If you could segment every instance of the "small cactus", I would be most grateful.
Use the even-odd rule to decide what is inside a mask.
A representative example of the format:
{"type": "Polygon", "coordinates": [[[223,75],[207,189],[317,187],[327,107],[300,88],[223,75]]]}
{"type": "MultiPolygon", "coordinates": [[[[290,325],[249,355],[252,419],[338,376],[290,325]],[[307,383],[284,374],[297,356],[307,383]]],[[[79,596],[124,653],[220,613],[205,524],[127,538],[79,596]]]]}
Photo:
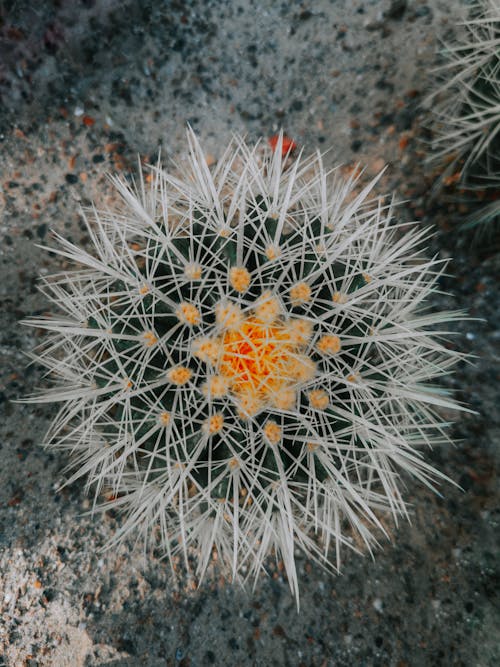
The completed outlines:
{"type": "Polygon", "coordinates": [[[464,23],[465,35],[462,40],[444,46],[445,64],[438,69],[440,75],[437,86],[427,100],[433,105],[435,119],[434,159],[450,161],[449,171],[458,168],[463,180],[480,175],[491,176],[495,174],[498,183],[500,165],[500,0],[480,0],[471,7],[470,18],[464,23]]]}
{"type": "Polygon", "coordinates": [[[415,477],[431,488],[443,476],[424,461],[422,449],[447,440],[438,409],[459,406],[431,381],[447,373],[461,355],[442,342],[442,324],[462,317],[461,312],[430,312],[428,301],[444,268],[440,259],[425,260],[420,249],[429,233],[415,226],[404,229],[393,222],[392,206],[369,196],[377,179],[362,188],[358,176],[342,177],[338,170],[326,171],[320,155],[292,160],[280,134],[273,151],[260,144],[252,149],[236,137],[217,164],[209,168],[195,136],[189,132],[189,158],[172,174],[155,167],[133,187],[114,178],[121,202],[114,210],[93,211],[88,227],[94,250],[92,254],[59,237],[57,252],[80,268],[44,279],[42,290],[63,314],[26,321],[53,333],[33,356],[56,378],[56,386],[28,397],[27,401],[60,402],[62,406],[47,436],[47,444],[72,454],[70,482],[84,476],[96,495],[108,494],[104,506],[122,510],[125,515],[115,540],[137,530],[163,547],[170,559],[196,550],[200,578],[214,555],[237,578],[257,577],[270,553],[283,560],[293,594],[298,595],[296,548],[322,565],[338,570],[343,546],[371,549],[385,529],[381,516],[408,514],[401,488],[405,477],[415,477]]]}
{"type": "Polygon", "coordinates": [[[445,64],[438,69],[438,84],[427,100],[434,113],[433,131],[434,135],[432,160],[444,168],[440,183],[449,184],[459,183],[460,187],[468,190],[481,189],[481,200],[488,202],[469,217],[462,226],[465,230],[473,229],[479,238],[483,235],[491,236],[497,229],[500,221],[500,203],[498,199],[498,191],[500,184],[500,0],[477,0],[470,9],[469,19],[464,23],[465,35],[462,40],[444,47],[445,64]]]}

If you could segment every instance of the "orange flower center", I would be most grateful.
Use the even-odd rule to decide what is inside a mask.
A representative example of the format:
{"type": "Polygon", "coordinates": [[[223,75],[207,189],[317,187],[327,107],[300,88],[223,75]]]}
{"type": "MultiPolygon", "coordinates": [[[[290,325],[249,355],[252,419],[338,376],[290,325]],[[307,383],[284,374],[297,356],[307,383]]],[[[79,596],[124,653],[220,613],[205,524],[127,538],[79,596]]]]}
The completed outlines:
{"type": "Polygon", "coordinates": [[[220,375],[228,379],[231,392],[237,397],[243,416],[250,416],[259,411],[264,404],[273,404],[275,396],[301,381],[308,379],[307,375],[314,372],[314,366],[307,356],[301,353],[308,340],[298,342],[294,327],[276,320],[269,324],[254,316],[250,316],[242,321],[239,327],[225,331],[221,341],[221,356],[218,369],[220,375]],[[304,369],[309,369],[309,372],[304,374],[304,369]]]}

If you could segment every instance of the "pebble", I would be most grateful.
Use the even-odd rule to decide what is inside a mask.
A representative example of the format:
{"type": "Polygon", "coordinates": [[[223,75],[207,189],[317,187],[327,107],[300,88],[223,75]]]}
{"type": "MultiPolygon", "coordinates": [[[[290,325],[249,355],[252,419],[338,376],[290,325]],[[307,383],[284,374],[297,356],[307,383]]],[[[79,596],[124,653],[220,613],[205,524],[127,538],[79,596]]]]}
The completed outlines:
{"type": "Polygon", "coordinates": [[[392,19],[398,19],[402,18],[406,10],[407,6],[407,0],[392,0],[389,7],[385,14],[386,17],[392,19]]]}

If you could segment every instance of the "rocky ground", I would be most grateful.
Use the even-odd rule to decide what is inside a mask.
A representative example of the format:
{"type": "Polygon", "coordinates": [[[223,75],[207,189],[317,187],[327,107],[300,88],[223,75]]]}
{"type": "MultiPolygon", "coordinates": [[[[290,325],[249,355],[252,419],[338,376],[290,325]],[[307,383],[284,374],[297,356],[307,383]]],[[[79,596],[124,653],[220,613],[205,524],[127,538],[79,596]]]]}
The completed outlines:
{"type": "Polygon", "coordinates": [[[0,176],[1,350],[0,411],[0,657],[8,667],[65,666],[308,666],[491,666],[499,664],[498,483],[500,302],[498,288],[500,256],[494,244],[475,246],[456,229],[468,205],[449,202],[448,192],[433,190],[434,174],[426,165],[428,112],[422,104],[430,84],[428,72],[437,63],[438,38],[452,35],[467,6],[459,0],[221,1],[49,0],[21,1],[0,3],[0,176]],[[463,488],[445,487],[441,498],[410,482],[407,495],[415,507],[411,525],[399,526],[374,560],[349,555],[340,577],[333,577],[300,559],[302,588],[300,614],[278,567],[271,566],[252,592],[233,587],[215,573],[199,587],[187,576],[174,580],[166,564],[131,542],[114,551],[102,551],[121,519],[109,513],[91,517],[82,483],[58,489],[66,459],[39,447],[54,410],[11,403],[40,383],[41,369],[26,365],[26,354],[39,340],[37,333],[20,327],[17,322],[48,307],[36,290],[37,276],[60,268],[62,261],[35,246],[49,243],[52,229],[86,246],[88,239],[77,208],[93,199],[102,207],[112,195],[105,173],[133,174],[137,158],[154,160],[159,146],[165,159],[184,151],[186,122],[200,134],[209,160],[217,160],[232,132],[245,133],[250,140],[271,135],[280,127],[308,150],[332,148],[326,161],[366,165],[368,175],[389,164],[380,188],[408,201],[397,210],[402,219],[419,219],[437,229],[430,251],[452,259],[436,307],[466,308],[474,319],[458,325],[457,347],[478,357],[447,381],[477,413],[458,416],[452,431],[458,445],[430,452],[428,459],[463,488]]]}

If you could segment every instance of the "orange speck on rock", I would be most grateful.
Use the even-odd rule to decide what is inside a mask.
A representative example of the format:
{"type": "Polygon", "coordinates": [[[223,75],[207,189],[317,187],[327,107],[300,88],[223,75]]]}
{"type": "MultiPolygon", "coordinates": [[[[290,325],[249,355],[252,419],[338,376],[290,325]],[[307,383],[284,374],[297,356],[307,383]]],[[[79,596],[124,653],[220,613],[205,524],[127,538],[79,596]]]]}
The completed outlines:
{"type": "Polygon", "coordinates": [[[90,127],[94,125],[95,123],[95,119],[88,115],[83,115],[82,120],[83,124],[87,127],[90,127]]]}
{"type": "Polygon", "coordinates": [[[443,181],[446,186],[450,186],[453,185],[459,181],[461,177],[461,172],[458,171],[453,174],[444,178],[443,181]]]}
{"type": "Polygon", "coordinates": [[[399,146],[400,150],[402,150],[406,149],[409,143],[409,137],[405,135],[399,139],[399,146]]]}
{"type": "MultiPolygon", "coordinates": [[[[289,136],[283,135],[281,151],[283,157],[292,152],[297,148],[297,144],[289,136]]],[[[277,149],[279,143],[280,135],[273,135],[267,140],[273,152],[277,149]]]]}

